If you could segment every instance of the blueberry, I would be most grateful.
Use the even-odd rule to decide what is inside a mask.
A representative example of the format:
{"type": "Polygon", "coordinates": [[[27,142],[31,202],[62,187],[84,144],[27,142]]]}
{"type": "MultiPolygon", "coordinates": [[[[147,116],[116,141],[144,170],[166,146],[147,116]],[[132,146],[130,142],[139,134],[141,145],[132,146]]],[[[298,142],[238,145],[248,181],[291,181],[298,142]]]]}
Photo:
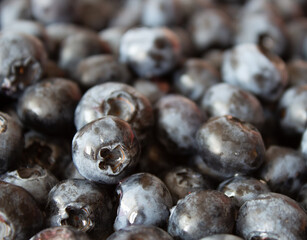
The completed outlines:
{"type": "Polygon", "coordinates": [[[126,122],[116,117],[106,116],[89,123],[79,130],[75,135],[72,144],[72,154],[75,165],[80,174],[89,180],[101,183],[112,184],[116,184],[130,173],[135,167],[138,161],[140,153],[140,148],[139,143],[130,125],[126,122]]]}
{"type": "Polygon", "coordinates": [[[89,238],[86,233],[80,231],[72,227],[68,226],[61,226],[59,227],[55,227],[47,228],[34,235],[30,240],[89,240],[89,238]]]}
{"type": "Polygon", "coordinates": [[[0,83],[0,94],[3,94],[7,96],[17,98],[26,87],[40,80],[44,72],[47,56],[44,48],[41,42],[36,38],[32,36],[14,32],[2,32],[0,35],[0,83]]]}
{"type": "Polygon", "coordinates": [[[231,116],[227,115],[226,116],[211,118],[199,129],[196,135],[196,139],[198,150],[206,164],[210,167],[224,175],[224,178],[228,178],[233,176],[237,173],[245,174],[249,174],[258,169],[263,162],[264,158],[265,150],[264,144],[261,135],[257,129],[251,125],[231,116]]]}
{"type": "Polygon", "coordinates": [[[171,210],[168,227],[168,232],[176,239],[193,240],[197,240],[203,237],[221,233],[232,233],[235,222],[235,211],[231,199],[222,193],[214,190],[204,190],[191,193],[184,198],[178,201],[177,205],[171,210]]]}
{"type": "Polygon", "coordinates": [[[21,240],[28,239],[32,236],[37,232],[41,230],[44,225],[44,216],[42,212],[33,198],[27,191],[20,187],[15,185],[0,181],[0,229],[1,227],[0,236],[1,239],[16,240],[21,240]]]}
{"type": "Polygon", "coordinates": [[[227,83],[219,83],[221,84],[216,84],[209,88],[205,94],[201,102],[201,108],[207,112],[210,117],[214,117],[226,115],[230,115],[237,118],[241,120],[252,124],[259,129],[261,129],[264,123],[265,118],[261,104],[258,99],[248,92],[243,90],[238,87],[231,85],[227,83]]]}
{"type": "Polygon", "coordinates": [[[86,58],[80,62],[77,68],[77,74],[76,72],[77,81],[81,86],[87,89],[95,85],[113,81],[116,82],[129,83],[131,76],[129,71],[125,64],[119,63],[113,55],[109,55],[105,54],[106,55],[97,55],[86,58]]]}
{"type": "Polygon", "coordinates": [[[67,139],[59,137],[60,136],[54,137],[46,136],[33,131],[30,131],[25,134],[25,145],[23,153],[23,161],[21,165],[24,167],[34,167],[35,165],[39,165],[44,169],[48,170],[60,180],[64,179],[64,173],[68,165],[71,161],[71,143],[67,139]]]}
{"type": "Polygon", "coordinates": [[[272,190],[272,191],[281,193],[287,195],[294,198],[302,186],[306,182],[307,168],[306,163],[301,153],[300,152],[290,148],[277,146],[270,146],[267,150],[265,156],[265,161],[260,170],[259,176],[266,181],[272,190]]]}
{"type": "Polygon", "coordinates": [[[207,237],[199,239],[201,240],[243,240],[243,239],[237,236],[229,234],[217,234],[207,237]]]}
{"type": "Polygon", "coordinates": [[[22,129],[18,122],[17,122],[11,117],[7,114],[0,112],[0,174],[2,174],[9,170],[16,168],[19,162],[22,155],[22,151],[24,144],[23,130],[22,129]]]}
{"type": "Polygon", "coordinates": [[[116,116],[128,122],[132,127],[136,133],[139,141],[142,142],[146,139],[152,126],[154,121],[153,116],[153,111],[150,103],[148,99],[137,91],[132,87],[126,84],[120,83],[111,82],[97,85],[91,88],[84,94],[75,111],[75,125],[77,129],[79,129],[89,122],[104,116],[116,116]]]}
{"type": "Polygon", "coordinates": [[[252,239],[293,240],[302,240],[306,238],[307,222],[307,215],[297,202],[287,196],[275,193],[260,194],[256,199],[245,202],[238,212],[236,227],[237,234],[245,239],[252,240],[252,239]]]}
{"type": "Polygon", "coordinates": [[[169,216],[169,211],[172,205],[172,199],[168,189],[162,181],[155,176],[148,173],[138,173],[131,175],[122,181],[121,181],[117,187],[117,193],[120,197],[117,212],[117,216],[114,223],[114,230],[116,231],[131,225],[152,225],[160,227],[165,227],[169,216]]]}
{"type": "Polygon", "coordinates": [[[31,0],[31,8],[33,17],[44,24],[49,24],[59,22],[71,22],[75,20],[75,7],[76,5],[74,0],[68,0],[64,1],[60,0],[31,0]]]}
{"type": "Polygon", "coordinates": [[[159,88],[159,83],[152,82],[145,79],[138,79],[133,82],[133,87],[139,92],[146,96],[151,103],[151,104],[155,104],[160,98],[166,94],[166,93],[160,86],[159,88]]]}
{"type": "Polygon", "coordinates": [[[172,195],[173,203],[177,203],[178,200],[184,198],[184,197],[192,192],[209,189],[211,188],[211,183],[206,179],[199,173],[190,168],[186,167],[177,167],[175,168],[170,170],[165,174],[164,181],[166,185],[170,191],[171,195],[172,195]]]}
{"type": "Polygon", "coordinates": [[[98,33],[86,31],[79,31],[74,34],[67,37],[62,43],[59,54],[59,66],[65,70],[69,73],[71,77],[75,77],[76,73],[77,67],[80,61],[87,57],[94,55],[105,53],[109,50],[107,50],[108,46],[99,38],[98,33]]]}
{"type": "Polygon", "coordinates": [[[226,180],[219,185],[218,190],[222,192],[226,195],[231,198],[233,198],[235,203],[238,208],[242,206],[246,201],[251,200],[257,198],[258,195],[265,193],[269,193],[270,191],[269,187],[265,181],[256,179],[251,177],[237,175],[234,177],[226,180]]]}
{"type": "Polygon", "coordinates": [[[196,148],[195,136],[197,131],[201,125],[205,121],[205,117],[195,103],[189,99],[180,95],[173,94],[169,94],[161,98],[156,104],[156,134],[157,138],[161,144],[165,147],[167,151],[173,154],[190,154],[194,152],[196,148]]]}
{"type": "Polygon", "coordinates": [[[307,126],[307,109],[306,105],[307,97],[307,84],[299,86],[295,86],[286,90],[282,96],[279,102],[279,116],[280,124],[282,128],[284,133],[291,135],[299,134],[299,135],[303,133],[307,126]]]}
{"type": "Polygon", "coordinates": [[[81,97],[81,92],[77,84],[70,80],[58,78],[54,78],[50,79],[45,79],[27,88],[19,100],[17,108],[18,115],[24,125],[33,129],[49,134],[62,134],[73,130],[74,112],[75,108],[81,97]]]}
{"type": "Polygon", "coordinates": [[[104,188],[86,180],[78,179],[71,179],[69,180],[64,180],[53,187],[48,196],[47,213],[47,221],[49,227],[62,226],[71,226],[83,232],[88,233],[91,238],[96,239],[99,237],[106,237],[110,232],[113,219],[113,205],[111,197],[108,191],[104,188]]]}
{"type": "Polygon", "coordinates": [[[225,82],[235,85],[254,94],[263,99],[271,102],[276,100],[279,98],[287,84],[287,72],[285,63],[276,55],[267,51],[266,51],[254,44],[240,44],[225,52],[222,67],[222,77],[225,82]]]}
{"type": "Polygon", "coordinates": [[[33,197],[39,205],[44,209],[45,205],[47,204],[47,200],[48,194],[52,187],[58,183],[58,180],[48,171],[44,169],[39,166],[36,166],[31,168],[18,168],[17,170],[6,173],[0,177],[1,180],[21,187],[28,191],[33,197]]]}
{"type": "Polygon", "coordinates": [[[191,16],[189,27],[190,33],[194,44],[197,50],[201,53],[213,47],[225,48],[230,46],[232,42],[233,28],[231,24],[231,20],[230,20],[228,15],[224,13],[221,9],[213,8],[206,8],[200,10],[191,16]]]}
{"type": "Polygon", "coordinates": [[[137,239],[148,240],[153,240],[157,239],[162,240],[172,240],[173,238],[166,232],[160,228],[154,226],[136,225],[132,225],[125,228],[119,230],[114,233],[107,238],[107,240],[133,240],[137,239]]]}
{"type": "Polygon", "coordinates": [[[120,60],[125,63],[133,69],[139,77],[149,78],[162,76],[170,72],[176,66],[180,59],[181,51],[180,41],[177,35],[167,28],[144,28],[135,28],[129,30],[123,35],[120,46],[120,60]]]}
{"type": "Polygon", "coordinates": [[[187,97],[196,102],[199,102],[202,97],[208,89],[210,87],[220,82],[219,75],[218,71],[208,62],[200,59],[188,59],[185,63],[182,69],[176,72],[174,79],[174,86],[177,92],[187,97]]]}

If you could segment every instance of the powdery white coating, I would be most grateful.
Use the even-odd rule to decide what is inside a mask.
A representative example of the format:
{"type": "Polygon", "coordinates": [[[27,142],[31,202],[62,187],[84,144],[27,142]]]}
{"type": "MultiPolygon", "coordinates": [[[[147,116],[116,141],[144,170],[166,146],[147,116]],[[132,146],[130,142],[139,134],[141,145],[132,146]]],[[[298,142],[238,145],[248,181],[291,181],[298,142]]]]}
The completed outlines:
{"type": "Polygon", "coordinates": [[[232,26],[230,25],[231,21],[225,13],[219,10],[213,8],[209,8],[198,12],[198,13],[192,15],[192,18],[190,23],[191,33],[192,40],[198,50],[202,51],[214,46],[226,47],[231,44],[232,38],[232,26]]]}
{"type": "Polygon", "coordinates": [[[265,181],[256,179],[251,177],[247,177],[241,176],[239,175],[227,180],[226,180],[219,185],[218,190],[222,192],[229,197],[234,199],[235,202],[238,207],[241,207],[247,200],[251,200],[257,198],[257,196],[261,194],[270,192],[270,190],[268,186],[265,181]]]}
{"type": "Polygon", "coordinates": [[[172,200],[171,195],[164,183],[157,177],[148,173],[138,173],[130,176],[122,181],[117,188],[117,192],[120,196],[119,206],[117,210],[117,216],[114,223],[114,227],[115,231],[126,227],[130,225],[144,225],[165,226],[169,216],[169,211],[172,206],[172,200]]]}
{"type": "Polygon", "coordinates": [[[231,115],[238,118],[243,121],[248,122],[254,125],[259,128],[261,128],[264,122],[264,115],[262,107],[258,99],[248,92],[240,89],[239,87],[231,85],[227,83],[221,83],[213,86],[209,88],[203,98],[201,103],[201,107],[212,117],[227,115],[231,115]]]}
{"type": "Polygon", "coordinates": [[[285,63],[275,55],[264,54],[256,44],[241,44],[236,46],[232,49],[225,52],[222,67],[222,77],[225,82],[235,85],[256,95],[268,101],[273,101],[278,99],[287,83],[287,75],[285,63]]]}
{"type": "Polygon", "coordinates": [[[233,176],[237,173],[246,174],[250,173],[258,169],[264,160],[265,148],[261,135],[257,129],[251,125],[243,122],[227,114],[226,116],[211,118],[199,129],[196,135],[196,138],[198,150],[206,164],[210,167],[223,174],[224,178],[228,178],[233,176]]]}
{"type": "Polygon", "coordinates": [[[179,37],[173,32],[166,28],[147,28],[144,27],[140,28],[129,29],[122,37],[120,47],[120,61],[126,63],[136,72],[138,76],[146,78],[157,77],[166,74],[174,68],[180,59],[181,53],[181,47],[179,37]]]}
{"type": "Polygon", "coordinates": [[[193,240],[197,240],[203,237],[221,233],[232,233],[235,222],[235,211],[231,199],[222,193],[214,190],[208,190],[206,191],[201,191],[193,192],[177,202],[177,205],[172,208],[169,220],[168,231],[175,239],[193,240]]]}
{"type": "Polygon", "coordinates": [[[307,170],[306,162],[300,152],[290,148],[283,147],[271,145],[266,152],[265,161],[261,168],[259,176],[268,183],[273,192],[279,192],[286,195],[295,196],[300,189],[304,183],[306,178],[307,170]]]}
{"type": "Polygon", "coordinates": [[[133,169],[138,161],[140,152],[139,144],[130,125],[126,122],[116,117],[107,116],[107,117],[100,118],[86,125],[77,132],[74,137],[72,143],[72,155],[74,163],[79,173],[87,179],[96,182],[107,184],[116,184],[123,178],[129,174],[129,171],[133,169]]]}
{"type": "Polygon", "coordinates": [[[157,114],[156,113],[157,121],[156,125],[158,140],[166,147],[168,151],[179,154],[191,152],[195,149],[195,136],[197,131],[203,122],[204,122],[205,118],[198,107],[194,102],[187,98],[180,95],[170,94],[163,97],[157,102],[156,106],[157,114]]]}
{"type": "Polygon", "coordinates": [[[75,111],[75,125],[78,130],[86,124],[94,120],[102,117],[108,115],[116,114],[121,117],[131,125],[136,133],[139,141],[144,140],[147,135],[147,131],[153,124],[153,112],[151,104],[147,98],[132,87],[126,84],[112,82],[106,83],[97,85],[89,89],[82,97],[75,111]],[[110,106],[107,100],[117,99],[121,94],[124,101],[123,102],[129,103],[118,111],[111,113],[112,108],[106,113],[104,108],[110,106]],[[122,113],[127,110],[127,114],[122,113]]]}
{"type": "Polygon", "coordinates": [[[130,240],[134,239],[145,240],[172,240],[173,238],[165,231],[160,228],[154,226],[136,225],[131,225],[127,227],[119,230],[115,232],[106,239],[109,240],[130,240]]]}
{"type": "Polygon", "coordinates": [[[1,180],[21,187],[28,191],[32,195],[39,205],[44,207],[47,202],[48,194],[52,187],[58,183],[58,180],[48,171],[44,169],[39,166],[36,166],[32,168],[22,168],[14,171],[8,172],[1,176],[1,180]]]}
{"type": "Polygon", "coordinates": [[[298,203],[287,196],[275,193],[270,193],[259,195],[257,199],[256,199],[245,202],[239,211],[237,220],[236,229],[237,234],[248,240],[261,236],[281,240],[303,240],[306,238],[307,220],[307,216],[303,209],[298,204],[298,203]]]}
{"type": "Polygon", "coordinates": [[[282,96],[279,102],[279,109],[281,113],[280,121],[281,127],[282,125],[283,130],[289,133],[295,133],[302,134],[305,130],[307,126],[307,84],[304,85],[293,87],[286,90],[282,96]]]}

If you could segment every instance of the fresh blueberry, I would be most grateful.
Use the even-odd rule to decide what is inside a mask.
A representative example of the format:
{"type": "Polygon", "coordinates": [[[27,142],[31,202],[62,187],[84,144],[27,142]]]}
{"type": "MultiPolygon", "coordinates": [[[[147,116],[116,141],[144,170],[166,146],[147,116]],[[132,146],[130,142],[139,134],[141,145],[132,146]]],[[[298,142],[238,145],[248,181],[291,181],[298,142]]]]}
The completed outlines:
{"type": "Polygon", "coordinates": [[[179,155],[180,154],[190,154],[195,152],[196,147],[195,136],[197,131],[205,120],[206,119],[204,115],[193,101],[183,96],[174,94],[170,94],[162,97],[156,104],[156,136],[159,141],[166,149],[170,153],[179,155]]]}
{"type": "Polygon", "coordinates": [[[295,197],[298,192],[306,181],[307,169],[306,162],[300,152],[290,148],[271,145],[267,150],[265,156],[265,161],[260,170],[259,177],[266,181],[270,187],[273,192],[278,192],[291,197],[295,197]]]}
{"type": "Polygon", "coordinates": [[[209,167],[223,174],[225,179],[233,176],[237,173],[246,174],[250,174],[259,168],[263,162],[265,153],[265,147],[261,135],[257,129],[251,125],[229,115],[226,116],[211,118],[199,129],[196,135],[196,139],[198,150],[204,161],[209,167]]]}
{"type": "Polygon", "coordinates": [[[116,231],[131,225],[152,225],[160,227],[165,227],[167,222],[172,204],[172,198],[170,192],[162,181],[155,176],[148,173],[138,173],[129,176],[121,182],[119,184],[117,188],[117,193],[120,197],[117,212],[117,216],[114,223],[114,230],[116,231]]]}
{"type": "Polygon", "coordinates": [[[12,32],[2,32],[0,35],[0,94],[3,94],[7,96],[17,98],[26,87],[39,81],[42,76],[43,75],[47,57],[45,50],[41,42],[36,38],[32,36],[20,33],[12,32]]]}
{"type": "Polygon", "coordinates": [[[39,166],[36,166],[31,168],[20,168],[14,171],[8,172],[0,177],[1,180],[21,187],[28,191],[33,197],[40,206],[44,209],[47,203],[48,194],[52,187],[58,183],[58,180],[48,171],[44,169],[39,166]]]}
{"type": "Polygon", "coordinates": [[[23,132],[22,128],[17,121],[15,121],[12,117],[7,114],[0,112],[0,174],[2,174],[9,170],[15,169],[19,163],[22,155],[22,151],[24,144],[24,139],[23,132]]]}
{"type": "Polygon", "coordinates": [[[140,145],[130,125],[117,117],[109,116],[98,119],[89,123],[79,130],[75,135],[72,144],[72,156],[76,167],[80,174],[89,180],[101,183],[110,184],[116,184],[130,173],[135,167],[139,159],[140,153],[140,145]]]}
{"type": "Polygon", "coordinates": [[[221,83],[212,86],[208,89],[203,98],[201,102],[201,108],[207,112],[210,117],[214,117],[226,115],[230,115],[237,118],[241,120],[252,124],[259,129],[261,129],[264,123],[265,119],[263,110],[261,104],[257,98],[250,93],[239,88],[239,87],[231,85],[227,83],[221,83]]]}
{"type": "Polygon", "coordinates": [[[287,72],[285,63],[276,55],[267,51],[266,51],[254,44],[249,44],[247,43],[238,45],[224,53],[222,68],[222,77],[225,82],[235,85],[254,94],[263,99],[271,102],[276,100],[279,98],[287,84],[287,72]]]}
{"type": "Polygon", "coordinates": [[[190,240],[198,240],[203,237],[209,236],[215,234],[232,233],[235,222],[235,210],[231,199],[222,193],[214,190],[204,190],[191,193],[184,198],[178,201],[177,205],[172,208],[168,226],[168,231],[175,239],[190,240]]]}
{"type": "Polygon", "coordinates": [[[116,116],[128,122],[134,130],[140,142],[144,141],[148,135],[154,122],[152,106],[148,99],[137,91],[132,87],[126,84],[120,83],[111,82],[97,85],[91,88],[84,94],[75,111],[75,125],[77,129],[79,129],[89,122],[104,116],[116,116]]]}
{"type": "Polygon", "coordinates": [[[119,230],[114,233],[107,238],[107,240],[134,240],[138,239],[147,240],[172,240],[173,238],[166,232],[160,228],[154,226],[138,225],[132,225],[125,228],[119,230]]]}
{"type": "Polygon", "coordinates": [[[0,238],[4,240],[23,240],[28,239],[43,228],[44,224],[44,215],[31,195],[27,191],[20,187],[15,185],[0,181],[0,238]]]}
{"type": "Polygon", "coordinates": [[[251,240],[256,239],[289,240],[301,240],[306,239],[307,223],[307,215],[297,202],[287,196],[276,193],[269,193],[265,194],[261,194],[255,199],[245,202],[238,212],[238,216],[236,224],[236,230],[237,234],[245,239],[251,240]]]}
{"type": "Polygon", "coordinates": [[[280,124],[282,128],[284,133],[291,135],[298,134],[302,134],[305,130],[307,126],[307,109],[306,105],[307,99],[307,84],[299,86],[295,86],[285,91],[281,98],[279,102],[279,108],[280,124]]]}
{"type": "Polygon", "coordinates": [[[170,170],[165,174],[164,181],[170,192],[172,196],[173,202],[173,203],[177,203],[178,200],[184,198],[184,197],[192,192],[203,190],[206,190],[211,188],[211,183],[206,179],[199,173],[190,168],[186,167],[177,167],[170,170]]]}
{"type": "Polygon", "coordinates": [[[200,59],[188,59],[185,63],[182,69],[176,72],[174,78],[174,86],[177,92],[187,97],[196,102],[200,101],[202,97],[208,89],[210,87],[220,82],[219,75],[218,71],[208,62],[200,59]]]}
{"type": "Polygon", "coordinates": [[[28,87],[20,98],[17,108],[18,116],[24,124],[26,126],[41,132],[49,134],[63,134],[73,130],[74,114],[75,108],[81,97],[81,92],[77,84],[70,80],[58,78],[54,78],[52,79],[46,79],[28,87]]]}
{"type": "Polygon", "coordinates": [[[90,237],[94,239],[106,237],[110,232],[112,223],[114,219],[113,206],[112,200],[108,190],[87,180],[77,179],[69,179],[61,182],[54,186],[50,192],[49,192],[47,208],[47,216],[48,227],[63,226],[71,226],[83,232],[88,233],[90,237]]]}
{"type": "Polygon", "coordinates": [[[73,227],[67,226],[62,226],[58,227],[53,227],[45,229],[34,235],[30,240],[89,240],[89,238],[86,233],[83,232],[78,230],[73,227]]]}
{"type": "Polygon", "coordinates": [[[255,178],[238,175],[234,177],[226,180],[219,185],[218,190],[222,192],[229,197],[234,199],[234,201],[237,207],[240,208],[246,201],[251,200],[257,198],[258,195],[265,193],[269,193],[270,191],[269,187],[268,186],[265,181],[256,179],[255,178]]]}
{"type": "Polygon", "coordinates": [[[139,77],[147,78],[158,77],[169,73],[179,62],[181,55],[181,47],[179,38],[174,32],[166,28],[147,28],[143,27],[141,28],[135,28],[129,30],[123,35],[120,46],[120,60],[128,65],[136,72],[139,77]]]}
{"type": "Polygon", "coordinates": [[[92,87],[98,84],[101,84],[107,82],[114,82],[129,83],[131,75],[128,69],[125,64],[119,63],[116,58],[112,55],[108,55],[97,55],[86,58],[80,62],[77,68],[76,78],[78,83],[84,88],[87,89],[92,87]]]}

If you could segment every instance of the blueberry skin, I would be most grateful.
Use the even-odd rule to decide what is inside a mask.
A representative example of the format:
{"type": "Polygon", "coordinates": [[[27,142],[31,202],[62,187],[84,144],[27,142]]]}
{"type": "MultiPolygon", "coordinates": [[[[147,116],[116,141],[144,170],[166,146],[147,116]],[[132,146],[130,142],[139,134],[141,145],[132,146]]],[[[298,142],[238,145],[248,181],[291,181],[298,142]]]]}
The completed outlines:
{"type": "Polygon", "coordinates": [[[48,227],[64,226],[68,225],[88,234],[91,238],[96,239],[99,237],[106,237],[110,232],[112,223],[114,220],[113,203],[110,195],[107,189],[89,181],[80,179],[68,179],[59,183],[51,189],[48,196],[47,213],[47,221],[48,227]]]}
{"type": "Polygon", "coordinates": [[[281,193],[291,197],[295,197],[302,186],[306,182],[307,168],[305,160],[300,152],[290,148],[271,145],[267,150],[265,156],[265,161],[261,168],[259,173],[259,177],[266,181],[274,193],[275,192],[281,193]]]}
{"type": "Polygon", "coordinates": [[[210,117],[214,117],[226,115],[230,115],[234,117],[238,118],[243,121],[250,123],[257,127],[258,129],[262,128],[265,119],[263,109],[258,99],[250,93],[239,88],[239,87],[231,85],[227,83],[219,83],[221,84],[216,84],[210,87],[205,94],[200,104],[200,107],[207,112],[210,117]]]}
{"type": "Polygon", "coordinates": [[[152,225],[164,228],[167,222],[172,204],[172,200],[170,192],[162,181],[154,175],[147,173],[138,173],[130,176],[123,180],[117,187],[117,193],[120,197],[119,204],[117,211],[117,216],[113,226],[115,231],[131,225],[152,225]]]}
{"type": "Polygon", "coordinates": [[[79,130],[75,135],[72,142],[72,155],[74,163],[79,173],[87,179],[96,182],[107,184],[116,184],[130,173],[135,167],[139,159],[141,149],[138,141],[130,125],[126,122],[116,117],[107,116],[91,122],[79,130]]]}
{"type": "Polygon", "coordinates": [[[173,238],[166,232],[160,228],[154,226],[136,225],[131,225],[119,230],[115,232],[106,239],[109,240],[132,240],[136,239],[151,240],[157,240],[155,239],[164,240],[172,240],[173,238]]]}
{"type": "Polygon", "coordinates": [[[239,211],[236,226],[236,231],[238,235],[247,240],[258,239],[268,239],[291,240],[300,240],[306,239],[307,221],[307,215],[297,202],[287,196],[275,193],[260,194],[256,199],[245,202],[239,211]]]}
{"type": "Polygon", "coordinates": [[[303,156],[305,159],[306,161],[307,157],[307,129],[306,129],[303,134],[302,137],[300,146],[300,150],[303,155],[303,156]]]}
{"type": "Polygon", "coordinates": [[[32,36],[20,33],[12,32],[2,32],[0,36],[0,93],[9,97],[16,98],[23,92],[26,87],[39,81],[43,74],[47,59],[47,55],[41,42],[36,38],[32,36]]]}
{"type": "Polygon", "coordinates": [[[92,87],[95,85],[113,81],[116,82],[129,83],[130,79],[131,79],[131,75],[128,69],[125,64],[119,63],[115,57],[112,55],[103,54],[105,55],[96,55],[86,58],[80,62],[77,68],[77,72],[76,77],[77,77],[77,81],[83,88],[87,89],[92,87]]]}
{"type": "Polygon", "coordinates": [[[20,168],[14,171],[8,172],[2,175],[0,178],[2,181],[16,185],[21,187],[28,191],[31,194],[38,204],[43,210],[47,202],[48,194],[52,187],[58,183],[58,180],[48,171],[44,169],[39,166],[36,166],[31,168],[20,168]]]}
{"type": "Polygon", "coordinates": [[[81,98],[81,92],[77,84],[71,80],[60,78],[53,78],[49,79],[45,79],[27,88],[19,100],[17,108],[17,112],[19,117],[24,124],[26,126],[41,132],[53,135],[53,134],[58,135],[74,130],[73,128],[74,114],[75,108],[81,98]]]}
{"type": "Polygon", "coordinates": [[[174,76],[174,86],[177,92],[183,95],[196,102],[200,101],[202,97],[208,89],[210,87],[220,82],[219,75],[218,71],[208,62],[204,60],[198,59],[188,59],[185,63],[181,70],[177,71],[174,76]]]}
{"type": "Polygon", "coordinates": [[[264,100],[269,102],[276,101],[281,95],[288,82],[286,67],[285,63],[276,55],[267,51],[265,51],[256,45],[247,43],[238,45],[227,51],[224,54],[221,73],[223,81],[241,88],[254,94],[264,100]]]}
{"type": "Polygon", "coordinates": [[[179,38],[174,32],[166,28],[149,28],[143,27],[141,28],[134,28],[129,30],[123,35],[120,46],[120,61],[124,62],[133,69],[139,77],[147,78],[158,77],[169,73],[178,63],[181,57],[181,47],[179,38]]]}
{"type": "Polygon", "coordinates": [[[0,221],[1,229],[0,238],[10,240],[20,240],[29,239],[32,235],[41,230],[44,224],[44,216],[42,212],[35,201],[29,193],[21,187],[1,181],[0,182],[0,209],[1,223],[0,221]]]}
{"type": "Polygon", "coordinates": [[[169,153],[176,154],[190,154],[195,152],[196,147],[195,140],[195,136],[197,131],[206,118],[195,103],[189,99],[183,96],[176,94],[171,94],[163,96],[157,103],[155,107],[156,115],[156,135],[158,140],[165,148],[169,153]]]}
{"type": "Polygon", "coordinates": [[[258,197],[258,195],[265,193],[269,193],[270,189],[266,182],[262,180],[255,179],[255,178],[238,175],[234,177],[224,181],[218,185],[218,191],[222,192],[227,196],[233,199],[237,207],[240,208],[246,201],[254,199],[258,197]]]}
{"type": "Polygon", "coordinates": [[[79,231],[76,229],[72,227],[68,226],[61,226],[59,227],[55,227],[47,228],[34,235],[30,240],[88,240],[90,239],[87,235],[86,233],[79,231]]]}
{"type": "Polygon", "coordinates": [[[221,233],[232,233],[235,222],[235,212],[232,200],[222,193],[214,190],[204,190],[191,193],[184,198],[178,201],[177,205],[172,208],[168,226],[168,232],[176,239],[193,240],[197,240],[203,237],[221,233]]]}
{"type": "Polygon", "coordinates": [[[192,192],[203,190],[206,190],[212,188],[210,182],[206,179],[199,173],[190,168],[186,167],[177,167],[170,170],[166,173],[164,178],[164,182],[170,191],[171,195],[172,195],[173,203],[177,203],[178,200],[184,198],[184,197],[192,192]]]}
{"type": "Polygon", "coordinates": [[[69,163],[72,162],[71,153],[71,142],[66,139],[62,138],[58,136],[54,137],[43,135],[33,131],[30,131],[25,134],[25,144],[23,154],[24,154],[24,158],[21,166],[26,167],[32,167],[38,165],[47,170],[51,172],[57,179],[61,180],[65,178],[64,173],[69,163]]]}
{"type": "Polygon", "coordinates": [[[243,240],[243,239],[237,236],[229,234],[217,234],[207,237],[199,239],[201,240],[243,240]]]}
{"type": "Polygon", "coordinates": [[[75,111],[75,125],[77,129],[79,129],[89,122],[104,116],[116,116],[128,122],[132,127],[137,135],[138,140],[142,142],[145,140],[154,123],[153,111],[151,104],[147,98],[132,87],[126,84],[120,83],[111,82],[97,85],[91,88],[84,94],[75,111]]]}
{"type": "Polygon", "coordinates": [[[23,132],[22,128],[19,123],[6,113],[0,112],[0,175],[11,169],[16,168],[18,164],[22,154],[22,150],[24,145],[24,139],[23,132]]]}
{"type": "Polygon", "coordinates": [[[305,131],[307,124],[307,109],[306,105],[307,99],[307,84],[303,84],[305,85],[297,86],[293,87],[286,90],[280,99],[278,109],[281,128],[283,129],[285,133],[292,135],[297,134],[301,134],[305,131]]]}
{"type": "Polygon", "coordinates": [[[224,179],[234,176],[236,173],[249,174],[258,169],[264,161],[265,147],[261,135],[257,129],[251,125],[229,115],[226,116],[211,118],[199,129],[196,135],[196,140],[199,154],[202,156],[204,162],[210,167],[224,175],[224,179]]]}
{"type": "Polygon", "coordinates": [[[191,35],[192,40],[195,46],[199,53],[201,53],[213,47],[224,48],[231,46],[233,35],[233,28],[231,24],[232,21],[229,19],[228,15],[221,10],[216,8],[209,8],[199,11],[193,14],[189,23],[189,31],[191,35]]]}

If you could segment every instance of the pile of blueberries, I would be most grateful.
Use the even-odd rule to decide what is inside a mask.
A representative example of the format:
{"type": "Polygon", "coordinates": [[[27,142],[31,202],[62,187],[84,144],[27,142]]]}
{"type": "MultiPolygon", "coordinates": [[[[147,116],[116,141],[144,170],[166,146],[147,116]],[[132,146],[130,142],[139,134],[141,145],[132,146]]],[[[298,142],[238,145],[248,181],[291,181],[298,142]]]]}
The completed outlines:
{"type": "Polygon", "coordinates": [[[307,240],[307,0],[0,0],[0,239],[9,240],[140,240],[307,240]]]}

